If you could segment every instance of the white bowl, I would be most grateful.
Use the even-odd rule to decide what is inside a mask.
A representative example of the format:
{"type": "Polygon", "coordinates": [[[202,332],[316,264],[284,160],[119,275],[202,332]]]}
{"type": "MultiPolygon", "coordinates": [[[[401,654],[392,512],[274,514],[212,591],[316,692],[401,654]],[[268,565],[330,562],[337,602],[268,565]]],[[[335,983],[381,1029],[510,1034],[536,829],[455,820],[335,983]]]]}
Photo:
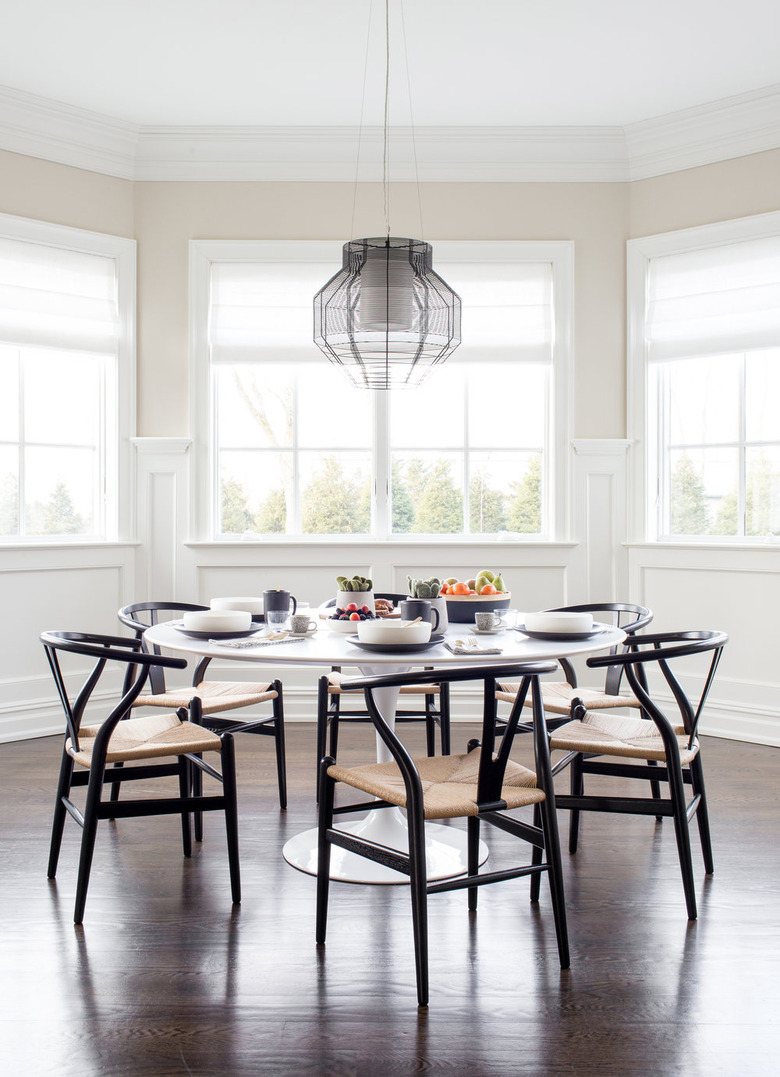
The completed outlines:
{"type": "Polygon", "coordinates": [[[218,597],[211,599],[210,606],[212,610],[227,611],[243,610],[248,611],[253,615],[263,614],[263,601],[262,597],[218,597]]]}
{"type": "Polygon", "coordinates": [[[592,631],[593,625],[592,615],[588,613],[574,612],[541,611],[525,614],[525,627],[533,631],[556,633],[584,633],[592,631]]]}
{"type": "Polygon", "coordinates": [[[431,632],[431,623],[427,621],[421,621],[415,624],[402,620],[397,621],[379,620],[357,622],[357,633],[361,642],[383,644],[410,644],[425,643],[430,640],[431,632]]]}
{"type": "Polygon", "coordinates": [[[211,609],[206,611],[188,611],[183,614],[183,621],[185,630],[204,632],[219,632],[248,631],[252,624],[252,614],[246,610],[215,610],[211,609]]]}

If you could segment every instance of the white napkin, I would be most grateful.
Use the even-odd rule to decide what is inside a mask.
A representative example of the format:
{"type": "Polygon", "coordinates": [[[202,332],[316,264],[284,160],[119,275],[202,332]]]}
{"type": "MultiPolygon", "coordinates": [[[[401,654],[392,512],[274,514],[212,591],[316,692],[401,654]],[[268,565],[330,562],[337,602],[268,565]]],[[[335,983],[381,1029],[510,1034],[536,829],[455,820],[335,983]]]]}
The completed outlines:
{"type": "Polygon", "coordinates": [[[503,653],[501,648],[495,647],[483,647],[463,644],[459,645],[452,645],[448,642],[443,645],[454,654],[459,655],[490,655],[503,653]]]}

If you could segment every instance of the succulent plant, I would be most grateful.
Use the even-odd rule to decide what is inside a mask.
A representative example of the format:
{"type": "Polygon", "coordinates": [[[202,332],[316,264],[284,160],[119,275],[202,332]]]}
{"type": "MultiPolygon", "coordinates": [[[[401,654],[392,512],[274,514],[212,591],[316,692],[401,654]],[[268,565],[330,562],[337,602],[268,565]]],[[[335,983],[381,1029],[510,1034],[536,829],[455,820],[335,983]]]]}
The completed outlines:
{"type": "Polygon", "coordinates": [[[372,579],[363,577],[355,574],[350,580],[344,576],[337,576],[336,581],[340,591],[349,592],[369,592],[373,590],[373,583],[372,579]]]}
{"type": "Polygon", "coordinates": [[[409,576],[406,578],[410,597],[425,599],[434,599],[439,596],[441,588],[441,579],[433,577],[426,581],[418,580],[409,576]]]}

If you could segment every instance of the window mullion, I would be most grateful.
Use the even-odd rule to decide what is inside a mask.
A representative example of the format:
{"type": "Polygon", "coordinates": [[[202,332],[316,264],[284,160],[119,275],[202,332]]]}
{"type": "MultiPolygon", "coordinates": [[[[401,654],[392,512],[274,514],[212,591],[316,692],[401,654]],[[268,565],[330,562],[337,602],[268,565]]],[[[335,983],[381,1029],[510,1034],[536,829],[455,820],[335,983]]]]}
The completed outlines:
{"type": "Polygon", "coordinates": [[[392,502],[390,454],[390,413],[392,392],[372,390],[373,430],[372,459],[373,481],[374,536],[383,540],[388,540],[392,533],[392,502]]]}

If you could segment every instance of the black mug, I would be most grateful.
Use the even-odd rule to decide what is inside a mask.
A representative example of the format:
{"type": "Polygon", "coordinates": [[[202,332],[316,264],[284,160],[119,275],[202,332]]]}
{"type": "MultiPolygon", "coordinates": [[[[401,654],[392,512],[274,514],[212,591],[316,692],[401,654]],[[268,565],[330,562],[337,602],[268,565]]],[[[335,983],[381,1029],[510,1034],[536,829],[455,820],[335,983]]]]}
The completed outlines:
{"type": "Polygon", "coordinates": [[[295,613],[297,609],[297,600],[289,591],[278,589],[272,589],[263,591],[263,610],[265,615],[270,611],[284,611],[285,614],[295,613]],[[292,610],[290,607],[292,602],[292,610]]]}
{"type": "Polygon", "coordinates": [[[400,603],[401,618],[411,621],[418,617],[425,621],[432,622],[432,633],[434,633],[439,629],[440,617],[439,610],[431,605],[430,600],[424,599],[415,599],[409,598],[400,603]]]}

